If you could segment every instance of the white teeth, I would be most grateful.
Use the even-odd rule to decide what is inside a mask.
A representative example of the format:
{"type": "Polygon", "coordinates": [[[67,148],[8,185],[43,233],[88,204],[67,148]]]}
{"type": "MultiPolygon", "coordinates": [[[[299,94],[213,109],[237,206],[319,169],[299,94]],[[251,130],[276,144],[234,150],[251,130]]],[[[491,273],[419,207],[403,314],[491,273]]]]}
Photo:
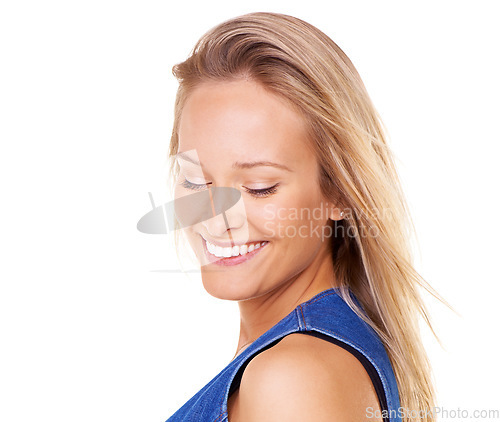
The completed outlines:
{"type": "Polygon", "coordinates": [[[239,246],[236,245],[232,247],[224,247],[217,246],[205,240],[206,247],[209,252],[214,255],[218,257],[234,257],[240,255],[244,255],[247,253],[251,252],[255,249],[258,249],[267,242],[261,242],[249,244],[246,244],[239,246]]]}

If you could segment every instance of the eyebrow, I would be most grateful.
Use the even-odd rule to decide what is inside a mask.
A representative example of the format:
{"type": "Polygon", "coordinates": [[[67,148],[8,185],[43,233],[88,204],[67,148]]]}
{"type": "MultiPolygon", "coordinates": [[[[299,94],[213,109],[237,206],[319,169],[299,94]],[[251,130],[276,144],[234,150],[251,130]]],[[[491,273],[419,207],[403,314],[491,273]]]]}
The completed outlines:
{"type": "MultiPolygon", "coordinates": [[[[276,163],[270,161],[266,161],[260,160],[261,161],[243,162],[234,162],[232,166],[233,168],[242,169],[247,169],[260,166],[268,166],[277,168],[285,170],[290,172],[294,172],[290,168],[282,164],[276,163]]],[[[183,153],[177,153],[177,157],[182,159],[188,162],[201,166],[201,163],[194,159],[188,156],[183,153]]]]}

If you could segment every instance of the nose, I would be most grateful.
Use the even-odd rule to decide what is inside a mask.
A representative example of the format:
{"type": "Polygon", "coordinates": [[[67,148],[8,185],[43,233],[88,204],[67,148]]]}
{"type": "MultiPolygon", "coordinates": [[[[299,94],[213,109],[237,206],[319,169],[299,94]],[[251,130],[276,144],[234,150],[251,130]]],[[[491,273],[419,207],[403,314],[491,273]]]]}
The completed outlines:
{"type": "Polygon", "coordinates": [[[244,211],[244,207],[240,206],[242,200],[240,197],[240,200],[236,205],[212,218],[200,222],[206,231],[212,238],[221,240],[228,237],[230,232],[232,237],[236,237],[236,233],[245,229],[247,221],[245,212],[244,211]]]}
{"type": "MultiPolygon", "coordinates": [[[[230,206],[221,209],[222,212],[217,213],[214,217],[206,219],[201,222],[206,231],[212,238],[222,240],[228,237],[242,239],[248,237],[248,229],[247,218],[243,201],[241,195],[238,195],[239,197],[238,201],[230,206]]],[[[220,201],[219,195],[211,196],[212,206],[214,210],[220,201]]]]}

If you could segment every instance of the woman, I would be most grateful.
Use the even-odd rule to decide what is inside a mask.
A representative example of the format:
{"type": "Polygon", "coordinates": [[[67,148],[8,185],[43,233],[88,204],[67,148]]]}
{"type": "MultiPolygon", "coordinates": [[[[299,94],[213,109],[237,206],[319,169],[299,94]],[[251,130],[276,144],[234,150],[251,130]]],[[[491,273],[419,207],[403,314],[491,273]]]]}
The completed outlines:
{"type": "Polygon", "coordinates": [[[173,159],[172,173],[177,197],[227,187],[241,194],[237,205],[185,228],[185,234],[200,261],[204,288],[219,299],[238,301],[241,319],[239,341],[234,359],[208,384],[171,417],[168,421],[330,421],[433,420],[434,395],[428,362],[419,334],[417,320],[419,313],[429,322],[417,289],[419,285],[429,288],[412,266],[407,229],[410,221],[393,161],[379,117],[354,66],[340,48],[316,27],[294,17],[271,13],[252,13],[223,22],[202,37],[187,60],[172,69],[180,84],[175,105],[175,118],[169,154],[173,159]]]}

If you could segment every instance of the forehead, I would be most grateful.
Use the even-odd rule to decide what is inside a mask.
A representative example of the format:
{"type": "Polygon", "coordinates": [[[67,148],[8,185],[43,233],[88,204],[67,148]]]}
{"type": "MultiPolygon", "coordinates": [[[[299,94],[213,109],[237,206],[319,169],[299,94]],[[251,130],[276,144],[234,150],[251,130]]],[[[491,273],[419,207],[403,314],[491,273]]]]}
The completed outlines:
{"type": "Polygon", "coordinates": [[[308,139],[305,119],[282,98],[266,90],[257,82],[246,80],[227,82],[217,82],[203,83],[192,92],[187,99],[182,112],[179,129],[179,151],[196,150],[202,161],[226,158],[237,161],[247,158],[279,159],[294,163],[312,153],[308,139]]]}

